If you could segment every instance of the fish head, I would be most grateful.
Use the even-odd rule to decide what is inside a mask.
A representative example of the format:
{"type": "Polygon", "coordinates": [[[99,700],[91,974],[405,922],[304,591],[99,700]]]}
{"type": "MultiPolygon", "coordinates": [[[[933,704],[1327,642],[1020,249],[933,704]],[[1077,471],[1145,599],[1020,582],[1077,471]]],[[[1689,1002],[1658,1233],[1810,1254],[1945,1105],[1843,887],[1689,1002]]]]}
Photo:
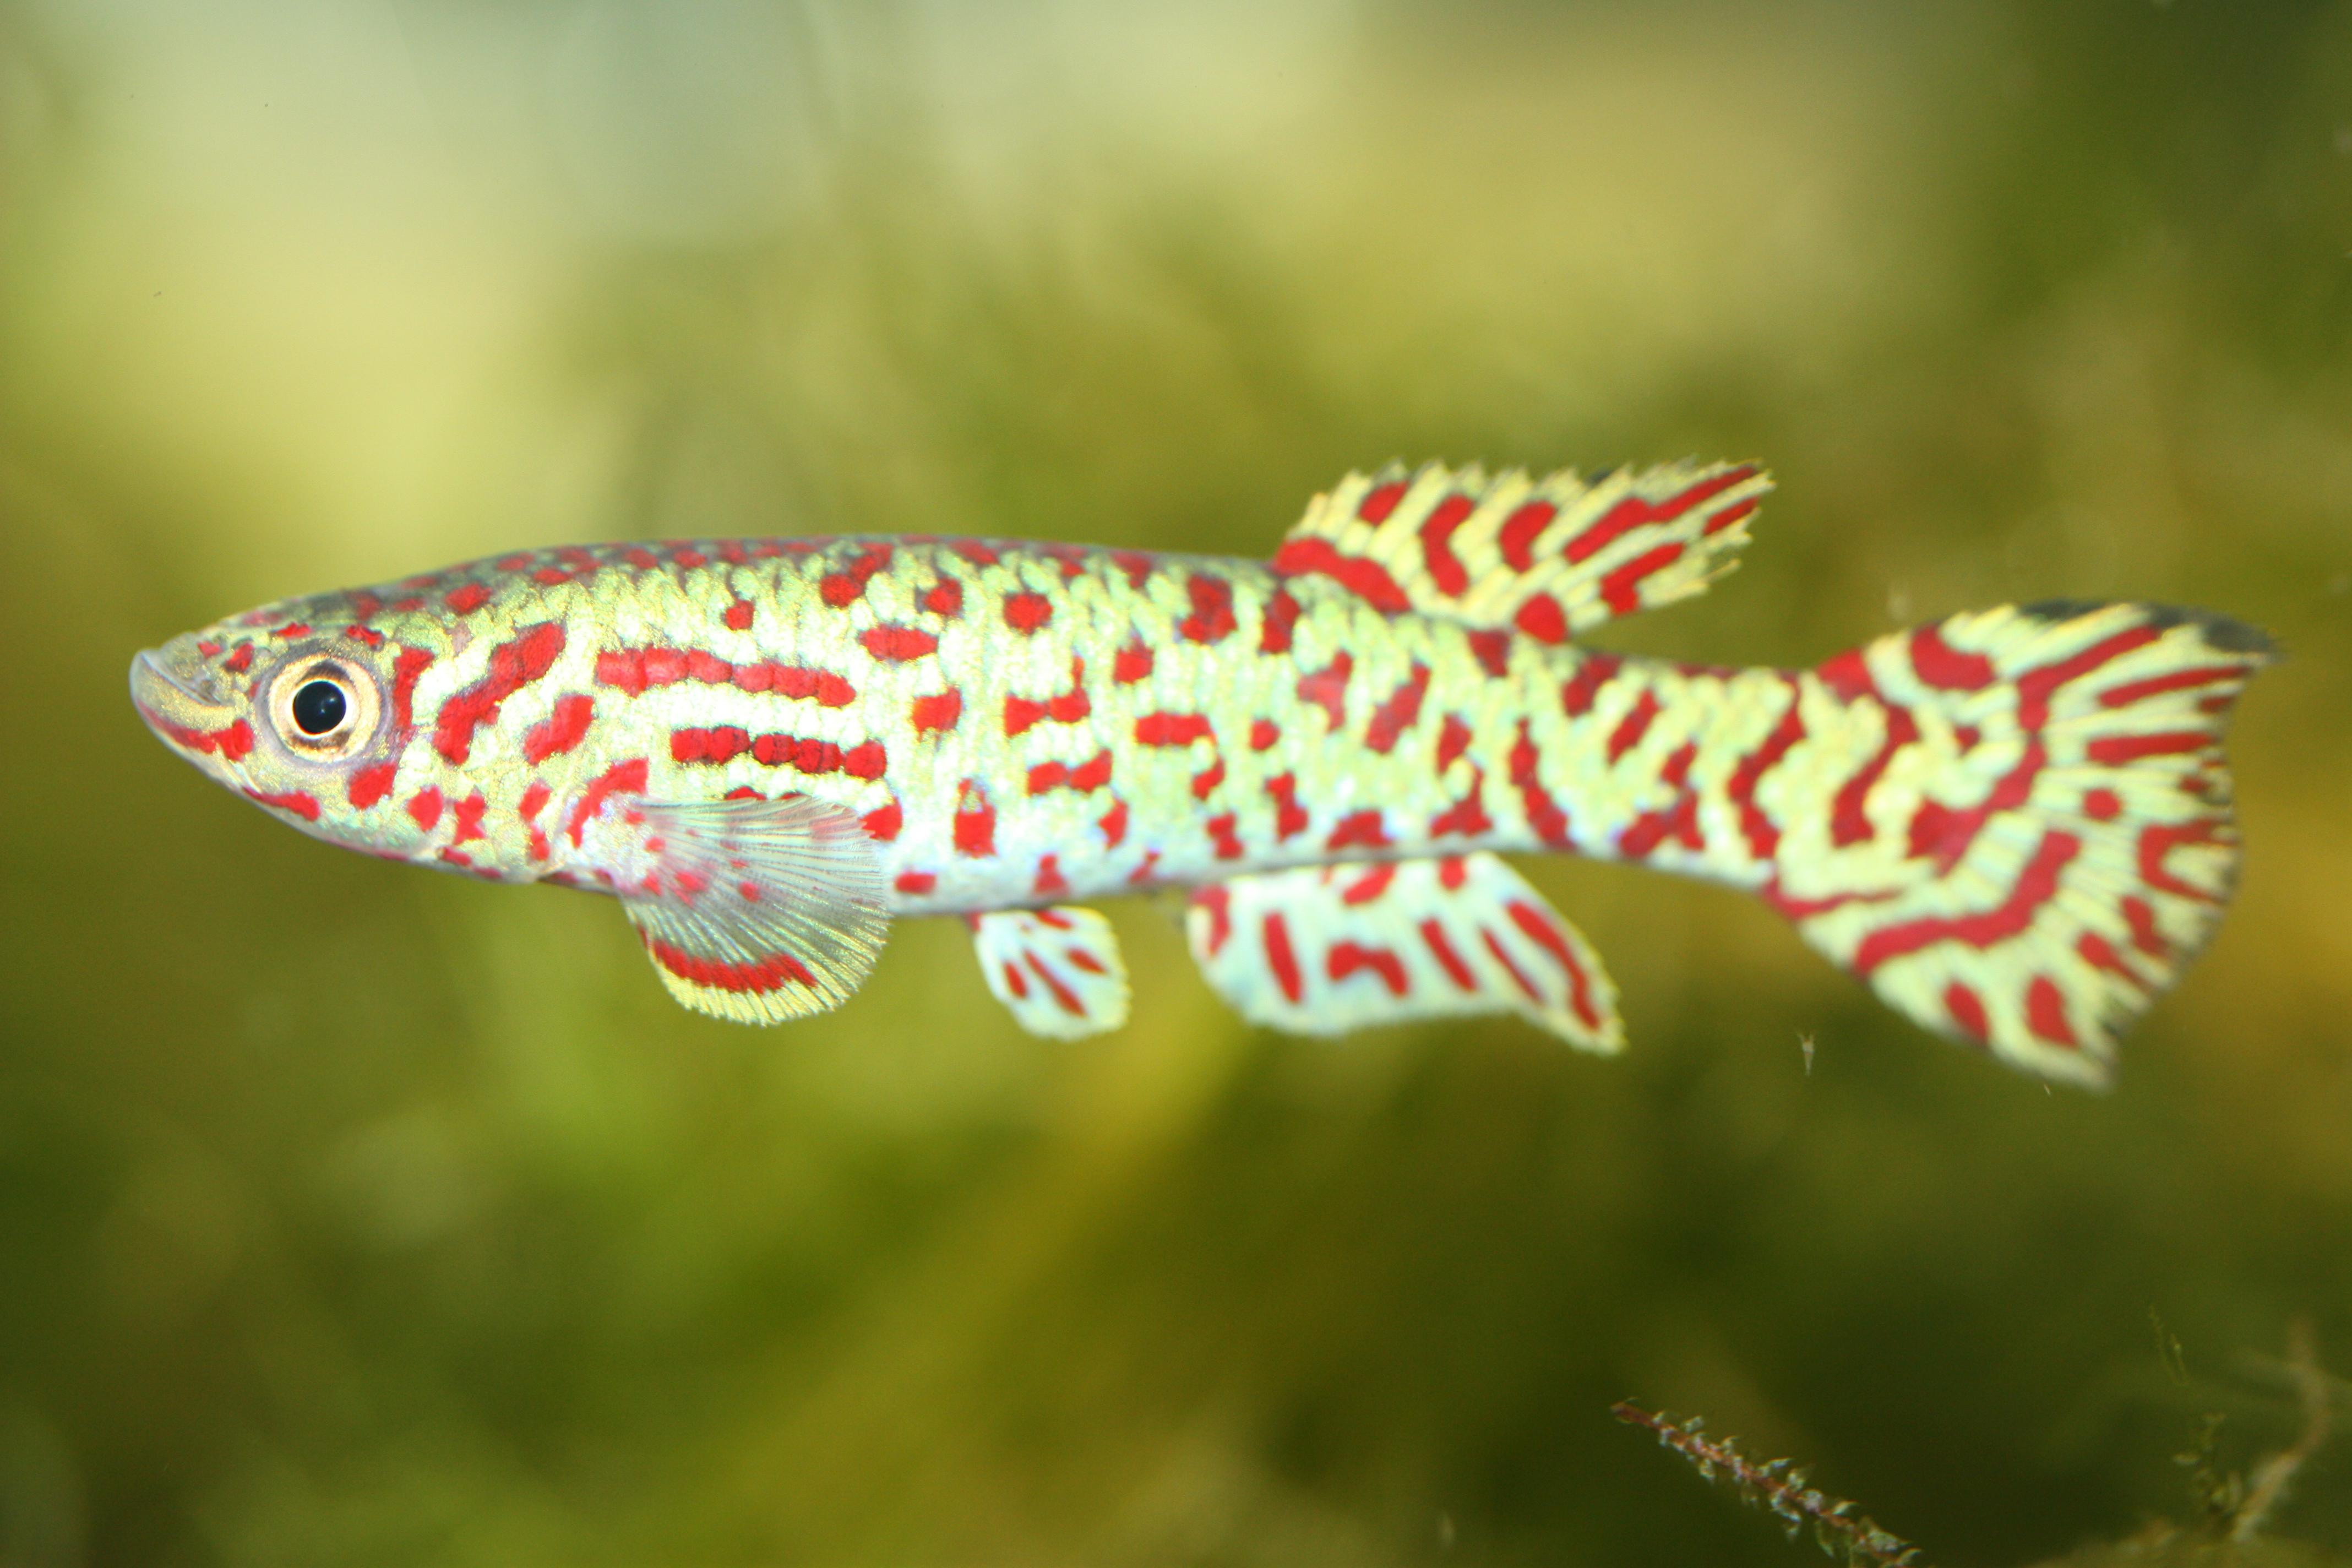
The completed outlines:
{"type": "Polygon", "coordinates": [[[417,671],[448,654],[449,628],[430,616],[352,617],[351,601],[362,595],[337,594],[281,602],[137,652],[129,669],[131,700],[142,721],[165,745],[219,783],[316,837],[388,857],[406,858],[423,848],[428,835],[406,812],[373,810],[398,773],[438,773],[408,710],[417,671]]]}

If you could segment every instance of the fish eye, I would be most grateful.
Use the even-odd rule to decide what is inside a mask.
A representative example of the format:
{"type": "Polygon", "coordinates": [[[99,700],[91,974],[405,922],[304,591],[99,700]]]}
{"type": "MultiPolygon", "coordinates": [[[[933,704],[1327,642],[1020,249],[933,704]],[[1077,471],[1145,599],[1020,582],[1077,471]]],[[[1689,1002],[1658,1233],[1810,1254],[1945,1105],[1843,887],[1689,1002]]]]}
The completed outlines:
{"type": "Polygon", "coordinates": [[[278,737],[299,752],[331,762],[349,755],[373,739],[380,710],[378,686],[373,672],[363,666],[340,658],[324,657],[298,661],[273,681],[268,699],[269,717],[278,737]]]}
{"type": "Polygon", "coordinates": [[[334,731],[343,721],[350,706],[341,684],[328,679],[315,679],[303,684],[295,693],[290,707],[296,727],[306,736],[321,736],[334,731]]]}

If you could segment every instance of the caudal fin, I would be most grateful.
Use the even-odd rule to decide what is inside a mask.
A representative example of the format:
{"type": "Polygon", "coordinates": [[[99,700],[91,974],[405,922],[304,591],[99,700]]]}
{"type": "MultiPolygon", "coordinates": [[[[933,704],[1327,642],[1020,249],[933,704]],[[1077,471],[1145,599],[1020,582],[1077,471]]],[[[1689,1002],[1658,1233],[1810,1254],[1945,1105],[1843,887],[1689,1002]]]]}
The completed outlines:
{"type": "Polygon", "coordinates": [[[1883,742],[1843,778],[1825,781],[1829,810],[1816,831],[1784,838],[1771,896],[1811,943],[1869,983],[1885,1001],[1934,1031],[1982,1046],[2011,1065],[2041,1076],[2100,1088],[2111,1079],[2117,1036],[2170,986],[2213,931],[2234,882],[2240,850],[2220,739],[2236,695],[2273,653],[2269,637],[2251,626],[2200,612],[2140,604],[2056,602],[1965,614],[1840,655],[1814,672],[1837,700],[1884,706],[1883,742]]]}

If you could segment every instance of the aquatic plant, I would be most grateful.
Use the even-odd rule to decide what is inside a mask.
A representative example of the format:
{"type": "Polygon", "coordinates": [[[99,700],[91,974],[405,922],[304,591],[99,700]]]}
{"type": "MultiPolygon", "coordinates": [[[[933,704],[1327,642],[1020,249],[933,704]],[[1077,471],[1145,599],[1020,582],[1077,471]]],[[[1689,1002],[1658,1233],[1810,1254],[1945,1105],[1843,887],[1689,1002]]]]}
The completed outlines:
{"type": "Polygon", "coordinates": [[[1759,1462],[1739,1453],[1736,1438],[1715,1439],[1705,1436],[1703,1416],[1678,1421],[1622,1400],[1611,1407],[1617,1419],[1656,1432],[1662,1445],[1673,1448],[1691,1463],[1704,1479],[1727,1478],[1747,1504],[1764,1507],[1783,1522],[1785,1534],[1793,1542],[1810,1522],[1823,1551],[1843,1564],[1872,1564],[1885,1568],[1927,1568],[1919,1550],[1883,1529],[1849,1501],[1834,1498],[1807,1485],[1808,1471],[1786,1458],[1759,1462]]]}

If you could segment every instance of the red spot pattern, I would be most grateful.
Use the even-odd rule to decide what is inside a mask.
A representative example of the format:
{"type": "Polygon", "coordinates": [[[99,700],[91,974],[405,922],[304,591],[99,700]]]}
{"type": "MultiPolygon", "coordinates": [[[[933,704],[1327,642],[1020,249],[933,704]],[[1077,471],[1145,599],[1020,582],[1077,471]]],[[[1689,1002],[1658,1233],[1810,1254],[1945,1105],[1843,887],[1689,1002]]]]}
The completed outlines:
{"type": "Polygon", "coordinates": [[[1471,731],[1457,714],[1448,713],[1443,722],[1435,753],[1435,771],[1442,777],[1454,761],[1465,753],[1472,739],[1471,731]]]}
{"type": "Polygon", "coordinates": [[[456,845],[487,837],[481,826],[488,804],[485,795],[478,792],[454,803],[451,844],[456,845]]]}
{"type": "Polygon", "coordinates": [[[804,965],[791,954],[776,951],[753,961],[730,962],[692,954],[647,934],[645,939],[646,949],[664,969],[697,985],[736,994],[771,994],[792,984],[814,988],[817,982],[804,965]]]}
{"type": "Polygon", "coordinates": [[[312,823],[320,821],[320,809],[316,800],[309,793],[299,790],[275,794],[264,793],[247,788],[243,793],[261,805],[284,810],[312,823]]]}
{"type": "Polygon", "coordinates": [[[2190,689],[2240,677],[2244,673],[2242,666],[2205,666],[2188,668],[2106,689],[2098,695],[2098,702],[2102,707],[2112,708],[2132,705],[2147,698],[2175,690],[2190,689]]]}
{"type": "Polygon", "coordinates": [[[1969,849],[1986,821],[1996,812],[2018,810],[2029,801],[2036,777],[2046,763],[2046,752],[2038,736],[2029,740],[2019,763],[2001,778],[1978,805],[1956,812],[1933,800],[1924,801],[1914,815],[1910,826],[1908,854],[1914,857],[1933,855],[1939,860],[1939,873],[1950,870],[1969,849]]]}
{"type": "Polygon", "coordinates": [[[648,773],[646,759],[635,758],[614,763],[590,783],[574,806],[565,827],[573,847],[581,847],[585,824],[600,811],[606,799],[615,793],[644,793],[648,773]]]}
{"type": "Polygon", "coordinates": [[[913,727],[918,733],[927,731],[945,731],[956,728],[962,708],[962,698],[960,689],[951,687],[940,693],[915,699],[910,707],[910,718],[913,727]]]}
{"type": "Polygon", "coordinates": [[[1901,747],[1918,740],[1918,731],[1911,712],[1906,708],[1889,705],[1886,709],[1886,729],[1880,748],[1867,763],[1841,786],[1832,801],[1832,845],[1844,847],[1874,838],[1876,829],[1864,809],[1868,796],[1901,747]]]}
{"type": "Polygon", "coordinates": [[[1277,911],[1266,914],[1262,921],[1262,940],[1270,970],[1287,1000],[1296,1005],[1303,993],[1302,978],[1283,915],[1277,911]]]}
{"type": "Polygon", "coordinates": [[[1106,848],[1116,848],[1123,840],[1128,827],[1129,814],[1127,803],[1115,797],[1111,807],[1097,823],[1106,837],[1106,848]]]}
{"type": "Polygon", "coordinates": [[[1032,797],[1063,786],[1080,793],[1089,793],[1107,784],[1111,777],[1113,764],[1111,753],[1106,748],[1090,761],[1073,768],[1059,761],[1050,761],[1034,765],[1028,773],[1027,792],[1032,797]]]}
{"type": "Polygon", "coordinates": [[[2211,737],[2203,731],[2189,731],[2098,738],[2090,742],[2084,750],[2090,761],[2105,765],[2122,765],[2147,756],[2196,752],[2210,743],[2211,737]]]}
{"type": "Polygon", "coordinates": [[[1202,739],[1213,739],[1213,732],[1209,720],[1204,714],[1156,711],[1139,717],[1134,725],[1134,737],[1139,744],[1157,747],[1184,746],[1202,739]]]}
{"type": "Polygon", "coordinates": [[[1397,872],[1396,862],[1388,862],[1373,866],[1360,878],[1341,890],[1341,904],[1350,907],[1360,907],[1379,898],[1393,881],[1397,872]]]}
{"type": "Polygon", "coordinates": [[[748,630],[752,624],[754,616],[754,606],[748,601],[738,598],[725,611],[722,617],[725,625],[731,629],[738,631],[748,630]]]}
{"type": "Polygon", "coordinates": [[[1186,639],[1204,645],[1213,645],[1234,632],[1237,623],[1233,608],[1233,595],[1230,584],[1224,578],[1204,574],[1193,574],[1187,578],[1187,591],[1193,613],[1177,622],[1178,632],[1186,639]]]}
{"type": "Polygon", "coordinates": [[[1375,524],[1385,521],[1403,498],[1408,489],[1407,482],[1400,480],[1378,486],[1370,491],[1360,506],[1357,516],[1364,522],[1375,524]]]}
{"type": "Polygon", "coordinates": [[[1391,994],[1401,996],[1406,993],[1408,983],[1402,964],[1393,952],[1386,949],[1367,947],[1351,941],[1342,941],[1333,945],[1327,958],[1327,973],[1332,981],[1339,983],[1359,971],[1368,969],[1377,973],[1391,994]]]}
{"type": "Polygon", "coordinates": [[[671,760],[679,763],[723,764],[747,752],[757,762],[768,767],[791,767],[812,777],[838,773],[870,781],[882,777],[887,771],[887,752],[882,742],[870,740],[846,749],[830,741],[773,732],[754,737],[739,726],[673,730],[670,739],[671,760]]]}
{"type": "Polygon", "coordinates": [[[1491,830],[1495,825],[1482,806],[1483,773],[1475,773],[1471,791],[1462,800],[1433,818],[1429,831],[1432,837],[1453,836],[1475,837],[1491,830]]]}
{"type": "Polygon", "coordinates": [[[1288,577],[1319,574],[1329,577],[1375,608],[1390,615],[1410,609],[1410,601],[1394,579],[1380,563],[1364,557],[1343,554],[1329,541],[1316,536],[1288,540],[1278,551],[1272,563],[1273,571],[1288,577]]]}
{"type": "Polygon", "coordinates": [[[937,881],[936,874],[923,871],[908,871],[901,873],[895,880],[896,890],[905,893],[919,895],[930,893],[935,888],[937,881]]]}
{"type": "Polygon", "coordinates": [[[1390,847],[1393,841],[1386,835],[1384,813],[1377,808],[1369,808],[1352,813],[1340,819],[1326,840],[1325,848],[1334,850],[1353,847],[1374,848],[1390,847]]]}
{"type": "Polygon", "coordinates": [[[530,727],[525,733],[522,750],[526,763],[535,765],[552,756],[572,751],[585,735],[593,718],[593,700],[584,695],[572,694],[558,698],[548,718],[530,727]]]}
{"type": "Polygon", "coordinates": [[[1385,754],[1392,751],[1404,731],[1415,724],[1432,677],[1427,666],[1415,662],[1410,676],[1387,700],[1377,705],[1367,728],[1365,744],[1373,752],[1385,754]]]}
{"type": "Polygon", "coordinates": [[[479,725],[495,721],[502,700],[544,676],[566,645],[562,625],[548,621],[525,628],[518,637],[492,648],[488,672],[484,679],[445,700],[436,720],[436,748],[450,763],[463,764],[469,759],[471,737],[479,725]]]}
{"type": "Polygon", "coordinates": [[[436,826],[444,808],[444,796],[437,786],[428,786],[414,794],[404,807],[421,829],[430,831],[436,826]]]}
{"type": "Polygon", "coordinates": [[[1530,826],[1543,842],[1558,847],[1568,846],[1570,827],[1566,814],[1538,781],[1538,752],[1530,737],[1527,722],[1522,720],[1517,739],[1509,756],[1510,783],[1521,791],[1522,807],[1530,826]]]}
{"type": "Polygon", "coordinates": [[[1684,546],[1676,542],[1661,544],[1609,572],[1601,578],[1601,592],[1602,600],[1619,616],[1633,614],[1641,607],[1640,584],[1650,576],[1678,560],[1684,552],[1684,546]]]}
{"type": "Polygon", "coordinates": [[[1549,593],[1537,593],[1528,597],[1515,615],[1513,624],[1517,630],[1547,646],[1558,646],[1569,640],[1569,630],[1564,613],[1557,600],[1549,593]]]}
{"type": "MultiPolygon", "coordinates": [[[[249,642],[240,642],[223,663],[222,668],[225,672],[241,674],[249,670],[254,655],[253,645],[249,642]]],[[[430,662],[430,655],[425,655],[426,662],[430,662]]]]}
{"type": "Polygon", "coordinates": [[[443,602],[451,611],[462,615],[468,614],[485,605],[490,597],[489,590],[483,584],[477,583],[466,584],[446,595],[443,602]]]}
{"type": "Polygon", "coordinates": [[[1003,605],[1003,614],[1005,623],[1014,630],[1025,636],[1032,635],[1050,622],[1053,611],[1051,601],[1043,594],[1021,590],[1005,595],[1003,605]]]}
{"type": "Polygon", "coordinates": [[[1339,651],[1325,669],[1301,676],[1297,682],[1297,692],[1300,700],[1322,706],[1328,717],[1331,729],[1335,731],[1343,727],[1345,715],[1344,703],[1346,688],[1354,663],[1349,653],[1339,651]]]}
{"type": "MultiPolygon", "coordinates": [[[[1644,524],[1671,521],[1707,499],[1750,478],[1755,470],[1742,466],[1706,479],[1664,500],[1654,503],[1639,497],[1627,497],[1569,542],[1563,554],[1573,564],[1588,560],[1625,533],[1644,524]]],[[[1717,528],[1732,520],[1717,519],[1717,528]]]]}
{"type": "Polygon", "coordinates": [[[346,790],[347,802],[355,809],[368,809],[388,796],[394,780],[398,764],[395,761],[373,764],[355,771],[347,782],[346,790]]]}
{"type": "Polygon", "coordinates": [[[1301,612],[1297,600],[1285,588],[1277,588],[1268,600],[1262,617],[1259,653],[1268,655],[1288,653],[1292,644],[1295,625],[1301,612]]]}
{"type": "Polygon", "coordinates": [[[1004,701],[1004,724],[1007,736],[1017,736],[1038,722],[1049,720],[1060,723],[1076,723],[1083,721],[1091,713],[1091,704],[1083,689],[1084,659],[1073,657],[1071,690],[1044,700],[1009,695],[1004,701]]]}
{"type": "Polygon", "coordinates": [[[961,613],[963,597],[961,583],[957,579],[943,576],[923,594],[921,600],[922,608],[946,618],[959,618],[961,613]]]}
{"type": "Polygon", "coordinates": [[[1309,824],[1309,814],[1298,804],[1296,792],[1297,786],[1295,773],[1286,772],[1268,779],[1264,787],[1276,805],[1276,830],[1277,842],[1285,841],[1306,829],[1309,824]]]}
{"type": "Polygon", "coordinates": [[[1931,625],[1919,627],[1911,634],[1909,647],[1913,669],[1923,684],[1942,689],[1967,690],[1980,689],[1993,681],[1997,675],[1990,659],[1982,655],[1954,650],[1942,639],[1938,627],[1931,625]]]}
{"type": "MultiPolygon", "coordinates": [[[[423,673],[434,661],[434,655],[424,650],[404,647],[395,658],[393,693],[393,709],[397,728],[404,734],[414,729],[413,704],[415,689],[423,673]]],[[[241,650],[249,653],[249,646],[241,650]]]]}
{"type": "Polygon", "coordinates": [[[791,700],[815,700],[821,707],[840,708],[856,701],[856,691],[847,679],[832,671],[766,662],[730,663],[705,650],[655,647],[604,650],[595,657],[594,677],[597,684],[613,687],[630,696],[687,680],[711,685],[730,685],[747,693],[773,692],[791,700]]]}
{"type": "Polygon", "coordinates": [[[894,798],[885,805],[868,813],[862,819],[862,824],[871,838],[886,842],[895,840],[903,828],[903,813],[899,803],[894,798]]]}
{"type": "Polygon", "coordinates": [[[1516,571],[1526,572],[1533,567],[1533,542],[1558,516],[1558,505],[1547,500],[1533,500],[1519,506],[1506,521],[1497,533],[1497,545],[1507,563],[1516,571]]]}
{"type": "Polygon", "coordinates": [[[2022,673],[2017,679],[2019,703],[2017,721],[2022,729],[2040,730],[2048,721],[2048,702],[2058,688],[2124,654],[2158,639],[2160,634],[2157,627],[2144,625],[2117,633],[2064,660],[2022,673]]]}
{"type": "Polygon", "coordinates": [[[1423,554],[1424,566],[1434,584],[1449,596],[1459,596],[1468,586],[1467,572],[1449,544],[1453,533],[1472,513],[1475,505],[1471,497],[1457,492],[1445,497],[1423,521],[1418,532],[1423,554]]]}
{"type": "Polygon", "coordinates": [[[1578,662],[1574,675],[1563,685],[1561,697],[1563,712],[1569,718],[1579,718],[1591,711],[1600,689],[1620,671],[1622,660],[1617,656],[1602,653],[1588,653],[1578,662]]]}
{"type": "Polygon", "coordinates": [[[842,570],[825,575],[819,584],[820,597],[829,607],[843,608],[863,597],[867,582],[892,559],[892,548],[887,544],[875,544],[866,547],[842,570]]]}
{"type": "Polygon", "coordinates": [[[1980,1044],[1989,1038],[1989,1022],[1981,998],[1973,988],[1958,981],[1954,981],[1947,985],[1943,997],[1946,1011],[1959,1028],[1980,1044]]]}
{"type": "Polygon", "coordinates": [[[1150,647],[1137,642],[1120,649],[1115,656],[1113,676],[1115,683],[1132,684],[1147,679],[1154,669],[1154,655],[1150,647]]]}
{"type": "Polygon", "coordinates": [[[938,647],[938,639],[933,634],[915,628],[897,626],[877,626],[861,634],[860,642],[869,655],[885,662],[905,662],[932,655],[938,647]]]}
{"type": "Polygon", "coordinates": [[[1517,899],[1507,901],[1506,911],[1520,931],[1543,947],[1568,975],[1571,987],[1570,1007],[1588,1028],[1598,1031],[1602,1022],[1591,1001],[1590,978],[1577,960],[1565,934],[1546,910],[1517,899]]]}
{"type": "Polygon", "coordinates": [[[1858,945],[1851,968],[1866,978],[1880,964],[1939,942],[1957,941],[1980,950],[2027,930],[2040,907],[2055,895],[2061,871],[2083,847],[2080,838],[2060,830],[2046,831],[2034,855],[2002,904],[1989,911],[1960,917],[1931,917],[1886,926],[1869,932],[1858,945]]]}
{"type": "Polygon", "coordinates": [[[1252,751],[1261,752],[1270,750],[1280,741],[1280,729],[1272,720],[1260,718],[1253,721],[1248,743],[1252,751]]]}
{"type": "Polygon", "coordinates": [[[1661,706],[1654,691],[1645,688],[1639,692],[1635,701],[1612,731],[1607,743],[1607,761],[1612,767],[1629,752],[1638,745],[1661,710],[1661,706]]]}
{"type": "Polygon", "coordinates": [[[1465,634],[1465,641],[1474,658],[1487,675],[1496,679],[1505,679],[1508,674],[1508,657],[1511,633],[1499,629],[1470,629],[1465,634]]]}
{"type": "Polygon", "coordinates": [[[1205,819],[1203,826],[1212,839],[1215,857],[1222,860],[1240,859],[1245,854],[1244,848],[1236,834],[1237,815],[1232,811],[1205,819]]]}
{"type": "Polygon", "coordinates": [[[2026,1019],[2029,1029],[2037,1037],[2048,1043],[2067,1047],[2077,1047],[2079,1043],[2067,1020],[2063,999],[2057,984],[2047,974],[2036,974],[2029,984],[2026,994],[2026,1019]]]}
{"type": "Polygon", "coordinates": [[[1756,804],[1754,796],[1763,776],[1778,764],[1806,732],[1800,712],[1801,698],[1793,684],[1789,706],[1769,735],[1757,750],[1741,757],[1727,786],[1727,795],[1738,811],[1742,834],[1753,857],[1759,860],[1771,860],[1777,850],[1780,831],[1756,804]]]}
{"type": "MultiPolygon", "coordinates": [[[[1040,897],[1058,895],[1068,891],[1068,883],[1059,868],[1057,855],[1051,853],[1042,856],[1033,884],[1032,892],[1040,897]]],[[[1073,1012],[1077,1010],[1073,998],[1067,1005],[1073,1012]]]]}
{"type": "Polygon", "coordinates": [[[970,857],[989,857],[995,853],[993,839],[995,812],[983,788],[977,781],[967,778],[961,784],[952,824],[953,842],[958,852],[970,857]]]}

